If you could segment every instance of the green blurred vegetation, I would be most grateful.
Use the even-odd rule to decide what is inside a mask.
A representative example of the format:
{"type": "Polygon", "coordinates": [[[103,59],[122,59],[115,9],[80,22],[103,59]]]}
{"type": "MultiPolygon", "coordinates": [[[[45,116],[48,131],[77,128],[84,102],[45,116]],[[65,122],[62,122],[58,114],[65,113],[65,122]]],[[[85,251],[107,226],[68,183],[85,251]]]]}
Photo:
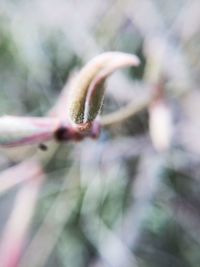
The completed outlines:
{"type": "MultiPolygon", "coordinates": [[[[43,116],[55,102],[71,73],[79,68],[93,56],[103,51],[116,50],[137,54],[143,62],[139,68],[115,74],[108,82],[108,93],[105,100],[104,113],[112,111],[125,104],[133,98],[137,99],[144,86],[151,86],[146,79],[146,62],[157,53],[157,46],[149,54],[146,50],[152,39],[161,38],[168,48],[165,61],[162,68],[168,100],[173,113],[175,127],[172,147],[165,153],[157,153],[153,147],[148,132],[148,118],[147,111],[142,112],[129,120],[102,130],[99,140],[85,140],[81,143],[63,144],[46,167],[48,177],[40,195],[25,253],[50,211],[45,227],[47,231],[42,233],[42,247],[48,244],[48,235],[54,236],[60,230],[45,267],[76,267],[129,267],[133,266],[144,267],[200,267],[200,250],[200,180],[200,164],[199,124],[195,123],[199,120],[199,53],[200,31],[198,27],[200,6],[198,1],[160,1],[156,0],[148,1],[63,1],[16,1],[2,0],[0,4],[0,114],[4,115],[43,116]]],[[[1,196],[0,208],[1,214],[0,225],[2,230],[11,209],[8,198],[14,199],[17,190],[13,190],[1,196]]],[[[0,165],[1,171],[7,166],[11,166],[18,160],[1,152],[0,165]]],[[[39,258],[43,252],[39,249],[31,254],[39,258]]],[[[29,267],[34,266],[30,257],[29,267]]]]}

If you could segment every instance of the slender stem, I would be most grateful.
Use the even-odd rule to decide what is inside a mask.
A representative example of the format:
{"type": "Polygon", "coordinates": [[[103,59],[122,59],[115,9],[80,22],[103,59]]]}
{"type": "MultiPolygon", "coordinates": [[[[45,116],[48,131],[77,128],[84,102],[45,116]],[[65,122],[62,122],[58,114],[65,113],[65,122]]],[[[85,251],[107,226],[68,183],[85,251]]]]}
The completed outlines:
{"type": "Polygon", "coordinates": [[[108,126],[114,124],[120,123],[125,120],[129,118],[134,116],[146,108],[147,108],[151,100],[150,97],[147,97],[141,100],[137,103],[135,101],[120,109],[110,114],[102,116],[100,119],[100,122],[102,126],[108,126]]]}

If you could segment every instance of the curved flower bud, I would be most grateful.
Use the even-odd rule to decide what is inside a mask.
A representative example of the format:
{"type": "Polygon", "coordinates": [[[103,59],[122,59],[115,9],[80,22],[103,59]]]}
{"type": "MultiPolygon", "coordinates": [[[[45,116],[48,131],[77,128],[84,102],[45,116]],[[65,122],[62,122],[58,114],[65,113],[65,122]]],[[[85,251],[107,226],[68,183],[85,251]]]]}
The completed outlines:
{"type": "Polygon", "coordinates": [[[104,85],[106,78],[116,70],[124,67],[131,66],[135,66],[139,65],[139,60],[137,56],[120,52],[107,52],[97,56],[88,63],[86,65],[75,78],[72,82],[68,97],[68,112],[69,118],[73,123],[78,124],[86,123],[90,122],[94,120],[98,114],[102,105],[102,101],[104,96],[104,85]]]}

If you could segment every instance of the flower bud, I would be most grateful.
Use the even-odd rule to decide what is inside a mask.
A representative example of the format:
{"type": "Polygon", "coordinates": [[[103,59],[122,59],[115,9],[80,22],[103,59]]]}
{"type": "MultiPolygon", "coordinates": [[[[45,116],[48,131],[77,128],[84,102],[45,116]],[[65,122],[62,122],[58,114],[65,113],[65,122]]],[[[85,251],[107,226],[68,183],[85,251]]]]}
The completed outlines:
{"type": "Polygon", "coordinates": [[[68,104],[67,108],[69,118],[72,122],[76,124],[87,123],[93,121],[99,113],[101,108],[104,95],[105,82],[106,78],[116,70],[123,67],[132,66],[137,66],[139,63],[139,59],[134,55],[118,52],[108,52],[101,54],[94,58],[88,63],[82,69],[77,75],[72,82],[68,97],[68,104]]]}

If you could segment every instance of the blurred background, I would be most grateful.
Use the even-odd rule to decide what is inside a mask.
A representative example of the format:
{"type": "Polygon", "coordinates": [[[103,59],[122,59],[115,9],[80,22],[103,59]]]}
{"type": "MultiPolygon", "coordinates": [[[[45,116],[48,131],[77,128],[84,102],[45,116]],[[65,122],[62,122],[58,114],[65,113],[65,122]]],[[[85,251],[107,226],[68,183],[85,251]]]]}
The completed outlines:
{"type": "MultiPolygon", "coordinates": [[[[0,0],[0,115],[37,116],[44,116],[54,104],[71,73],[78,70],[93,57],[104,51],[119,51],[137,54],[142,64],[137,68],[117,72],[108,80],[103,113],[107,114],[133,101],[137,104],[138,99],[149,94],[155,95],[153,102],[146,108],[128,119],[103,128],[99,140],[87,139],[79,143],[70,142],[61,145],[48,162],[45,168],[46,178],[37,196],[37,202],[34,208],[28,205],[30,194],[23,205],[16,206],[19,202],[19,194],[24,186],[24,182],[7,190],[0,190],[0,213],[1,247],[5,245],[7,232],[13,237],[21,226],[26,224],[27,211],[33,210],[28,231],[19,230],[23,244],[23,251],[20,255],[20,261],[2,266],[45,267],[161,267],[200,267],[200,261],[200,119],[200,94],[199,89],[200,75],[200,0],[97,0],[93,1],[85,0],[0,0]],[[158,94],[167,114],[167,122],[164,126],[165,140],[159,144],[159,130],[166,118],[157,106],[158,94]],[[13,218],[18,218],[15,227],[9,227],[13,218]],[[154,117],[159,117],[154,124],[154,117]]],[[[27,154],[19,149],[15,151],[1,151],[0,158],[0,185],[3,186],[4,174],[34,153],[38,153],[36,148],[27,154]]],[[[16,172],[16,179],[27,174],[16,172]]],[[[16,237],[16,247],[20,246],[16,237]]],[[[11,249],[8,258],[13,256],[11,249]]],[[[31,166],[26,173],[31,172],[31,166]]]]}

